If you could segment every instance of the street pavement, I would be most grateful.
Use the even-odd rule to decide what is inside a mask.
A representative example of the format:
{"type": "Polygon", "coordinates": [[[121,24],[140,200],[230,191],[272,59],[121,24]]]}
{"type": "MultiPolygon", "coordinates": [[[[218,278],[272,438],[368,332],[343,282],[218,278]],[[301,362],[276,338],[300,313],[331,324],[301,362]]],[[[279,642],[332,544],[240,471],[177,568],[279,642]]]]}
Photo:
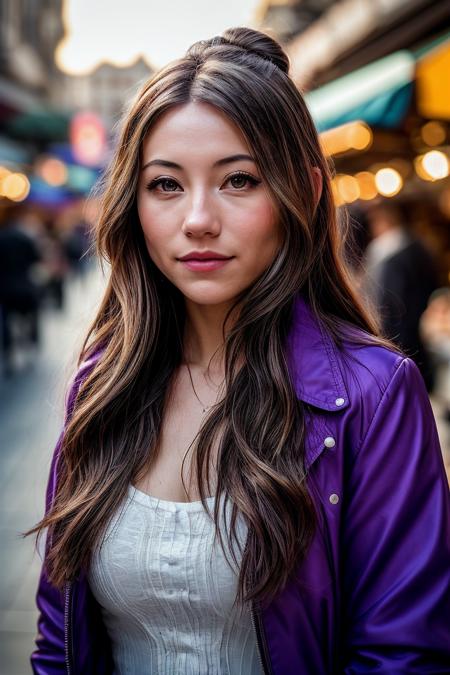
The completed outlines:
{"type": "Polygon", "coordinates": [[[20,533],[35,525],[43,514],[45,489],[51,457],[63,420],[65,390],[76,364],[77,352],[81,346],[85,331],[93,317],[104,286],[104,279],[96,266],[92,266],[83,278],[72,279],[68,282],[66,307],[63,312],[48,308],[44,310],[42,318],[42,345],[33,367],[23,365],[17,372],[7,379],[0,375],[0,639],[0,675],[30,675],[29,655],[34,648],[37,614],[35,606],[35,595],[41,563],[40,556],[34,548],[34,536],[23,538],[20,533]]]}

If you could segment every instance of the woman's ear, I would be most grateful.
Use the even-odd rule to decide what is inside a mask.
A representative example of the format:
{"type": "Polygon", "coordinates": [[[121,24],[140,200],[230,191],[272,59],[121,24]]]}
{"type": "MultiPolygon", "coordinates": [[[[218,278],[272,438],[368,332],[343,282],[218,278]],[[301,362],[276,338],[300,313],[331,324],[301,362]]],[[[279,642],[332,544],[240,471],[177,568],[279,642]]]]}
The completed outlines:
{"type": "Polygon", "coordinates": [[[322,193],[323,183],[323,179],[321,170],[317,167],[312,167],[312,172],[314,185],[315,195],[315,209],[316,209],[320,200],[322,193]]]}

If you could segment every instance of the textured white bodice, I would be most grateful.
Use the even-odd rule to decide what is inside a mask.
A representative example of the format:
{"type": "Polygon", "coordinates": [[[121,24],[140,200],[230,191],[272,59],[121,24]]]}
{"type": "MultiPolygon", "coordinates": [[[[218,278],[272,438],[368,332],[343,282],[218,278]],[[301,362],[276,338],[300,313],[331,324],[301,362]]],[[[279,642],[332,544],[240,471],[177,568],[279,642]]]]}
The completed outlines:
{"type": "MultiPolygon", "coordinates": [[[[261,675],[261,669],[250,612],[233,606],[237,588],[237,571],[227,562],[218,541],[214,542],[214,524],[199,502],[174,502],[156,499],[130,486],[125,503],[113,517],[100,549],[93,557],[89,580],[93,594],[102,607],[103,617],[112,643],[116,675],[261,675]]],[[[246,525],[240,518],[237,529],[241,543],[245,543],[246,525]]],[[[215,497],[207,499],[209,507],[213,507],[215,497]]]]}

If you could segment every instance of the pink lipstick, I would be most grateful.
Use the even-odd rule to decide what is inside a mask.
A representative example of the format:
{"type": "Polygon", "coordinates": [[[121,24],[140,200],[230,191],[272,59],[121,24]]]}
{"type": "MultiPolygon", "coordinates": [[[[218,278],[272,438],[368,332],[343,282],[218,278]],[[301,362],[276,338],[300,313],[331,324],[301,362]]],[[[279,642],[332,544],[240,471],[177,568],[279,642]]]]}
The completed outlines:
{"type": "Polygon", "coordinates": [[[205,272],[212,271],[223,268],[235,256],[228,256],[212,251],[206,250],[208,251],[193,251],[177,259],[184,264],[189,270],[199,272],[205,272]]]}

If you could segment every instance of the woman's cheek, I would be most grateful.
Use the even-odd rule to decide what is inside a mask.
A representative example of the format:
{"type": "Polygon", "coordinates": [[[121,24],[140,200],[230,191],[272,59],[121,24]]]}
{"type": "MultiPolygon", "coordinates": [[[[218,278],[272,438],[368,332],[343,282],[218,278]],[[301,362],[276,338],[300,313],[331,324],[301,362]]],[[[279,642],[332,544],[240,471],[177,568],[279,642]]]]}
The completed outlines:
{"type": "Polygon", "coordinates": [[[165,243],[166,243],[169,235],[169,223],[166,223],[163,212],[156,210],[152,210],[150,213],[149,209],[141,208],[138,212],[141,226],[148,246],[155,247],[159,247],[165,243]]]}

